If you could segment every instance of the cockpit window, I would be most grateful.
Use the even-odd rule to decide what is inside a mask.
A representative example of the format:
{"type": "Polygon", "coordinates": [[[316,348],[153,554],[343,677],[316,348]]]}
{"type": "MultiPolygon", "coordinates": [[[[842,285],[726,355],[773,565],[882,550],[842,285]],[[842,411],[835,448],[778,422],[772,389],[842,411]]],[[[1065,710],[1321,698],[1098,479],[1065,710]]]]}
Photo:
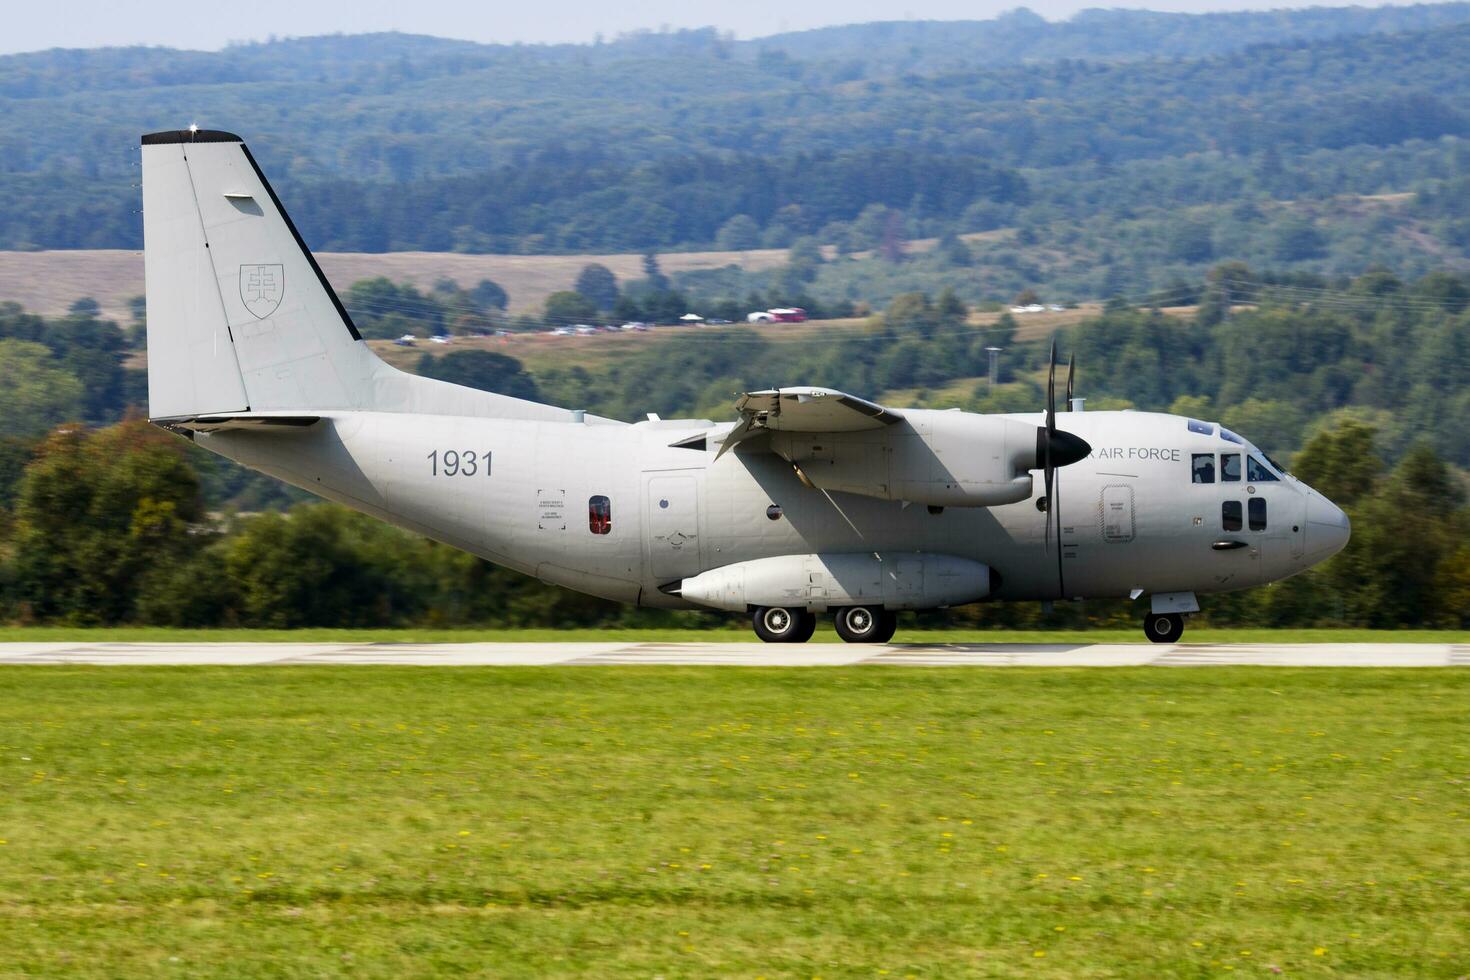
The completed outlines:
{"type": "Polygon", "coordinates": [[[1239,436],[1222,426],[1220,430],[1220,436],[1225,440],[1234,443],[1244,445],[1244,440],[1239,436]]]}
{"type": "Polygon", "coordinates": [[[1271,457],[1263,452],[1261,455],[1271,467],[1273,469],[1279,474],[1286,475],[1288,470],[1271,457]]]}
{"type": "Polygon", "coordinates": [[[1213,434],[1214,430],[1213,424],[1192,419],[1187,420],[1188,430],[1191,432],[1207,436],[1213,434]]]}
{"type": "Polygon", "coordinates": [[[1241,455],[1236,453],[1221,454],[1220,482],[1239,482],[1241,478],[1241,455]]]}
{"type": "Polygon", "coordinates": [[[1256,455],[1247,456],[1247,482],[1273,482],[1280,480],[1256,455]]]}
{"type": "Polygon", "coordinates": [[[1213,484],[1215,480],[1215,458],[1213,453],[1192,454],[1192,484],[1213,484]]]}

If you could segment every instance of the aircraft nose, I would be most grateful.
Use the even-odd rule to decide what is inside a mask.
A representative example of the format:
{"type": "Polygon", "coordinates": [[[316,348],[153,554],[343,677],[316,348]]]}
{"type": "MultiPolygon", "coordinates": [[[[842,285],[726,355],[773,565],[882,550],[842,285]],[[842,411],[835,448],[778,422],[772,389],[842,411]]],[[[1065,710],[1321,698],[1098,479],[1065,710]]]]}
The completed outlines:
{"type": "Polygon", "coordinates": [[[1343,510],[1317,491],[1309,491],[1306,511],[1305,558],[1313,564],[1323,561],[1340,551],[1347,543],[1350,537],[1350,520],[1343,510]]]}

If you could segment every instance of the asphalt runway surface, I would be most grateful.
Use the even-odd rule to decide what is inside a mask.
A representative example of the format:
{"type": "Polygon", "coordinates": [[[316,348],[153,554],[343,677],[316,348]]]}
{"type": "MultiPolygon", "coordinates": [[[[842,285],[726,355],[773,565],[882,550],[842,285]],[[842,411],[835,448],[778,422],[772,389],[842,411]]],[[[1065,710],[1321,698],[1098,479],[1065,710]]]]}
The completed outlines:
{"type": "Polygon", "coordinates": [[[924,667],[967,666],[1209,666],[1224,665],[1370,667],[1470,666],[1470,645],[1436,644],[1077,644],[901,644],[879,645],[828,643],[799,644],[661,642],[467,643],[422,644],[402,643],[164,643],[41,642],[35,643],[0,643],[0,664],[145,665],[355,665],[367,664],[467,666],[562,665],[589,666],[624,665],[841,666],[859,664],[924,667]]]}

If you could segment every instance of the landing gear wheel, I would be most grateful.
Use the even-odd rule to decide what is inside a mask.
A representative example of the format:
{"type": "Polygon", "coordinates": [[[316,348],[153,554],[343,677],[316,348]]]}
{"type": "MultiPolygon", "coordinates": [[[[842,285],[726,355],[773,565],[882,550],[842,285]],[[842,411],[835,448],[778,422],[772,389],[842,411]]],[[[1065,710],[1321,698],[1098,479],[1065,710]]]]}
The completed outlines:
{"type": "Polygon", "coordinates": [[[801,609],[781,607],[757,607],[752,614],[752,622],[755,633],[762,641],[770,643],[795,643],[804,642],[813,636],[817,619],[813,613],[801,609]]]}
{"type": "Polygon", "coordinates": [[[844,641],[851,643],[883,643],[891,639],[896,629],[896,615],[880,608],[860,606],[837,609],[834,616],[835,630],[844,641]]]}
{"type": "Polygon", "coordinates": [[[1145,617],[1144,629],[1149,640],[1158,643],[1177,643],[1182,635],[1184,627],[1183,618],[1179,613],[1169,614],[1150,614],[1145,617]]]}

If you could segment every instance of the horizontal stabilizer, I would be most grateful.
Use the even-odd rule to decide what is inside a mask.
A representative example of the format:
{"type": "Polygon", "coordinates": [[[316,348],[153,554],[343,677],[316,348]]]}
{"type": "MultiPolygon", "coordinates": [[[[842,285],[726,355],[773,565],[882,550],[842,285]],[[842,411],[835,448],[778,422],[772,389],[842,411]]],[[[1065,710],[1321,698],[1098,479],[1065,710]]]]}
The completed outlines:
{"type": "Polygon", "coordinates": [[[181,418],[153,420],[170,429],[195,432],[210,432],[231,429],[242,429],[268,427],[308,427],[320,421],[320,416],[240,415],[210,415],[181,418]]]}

